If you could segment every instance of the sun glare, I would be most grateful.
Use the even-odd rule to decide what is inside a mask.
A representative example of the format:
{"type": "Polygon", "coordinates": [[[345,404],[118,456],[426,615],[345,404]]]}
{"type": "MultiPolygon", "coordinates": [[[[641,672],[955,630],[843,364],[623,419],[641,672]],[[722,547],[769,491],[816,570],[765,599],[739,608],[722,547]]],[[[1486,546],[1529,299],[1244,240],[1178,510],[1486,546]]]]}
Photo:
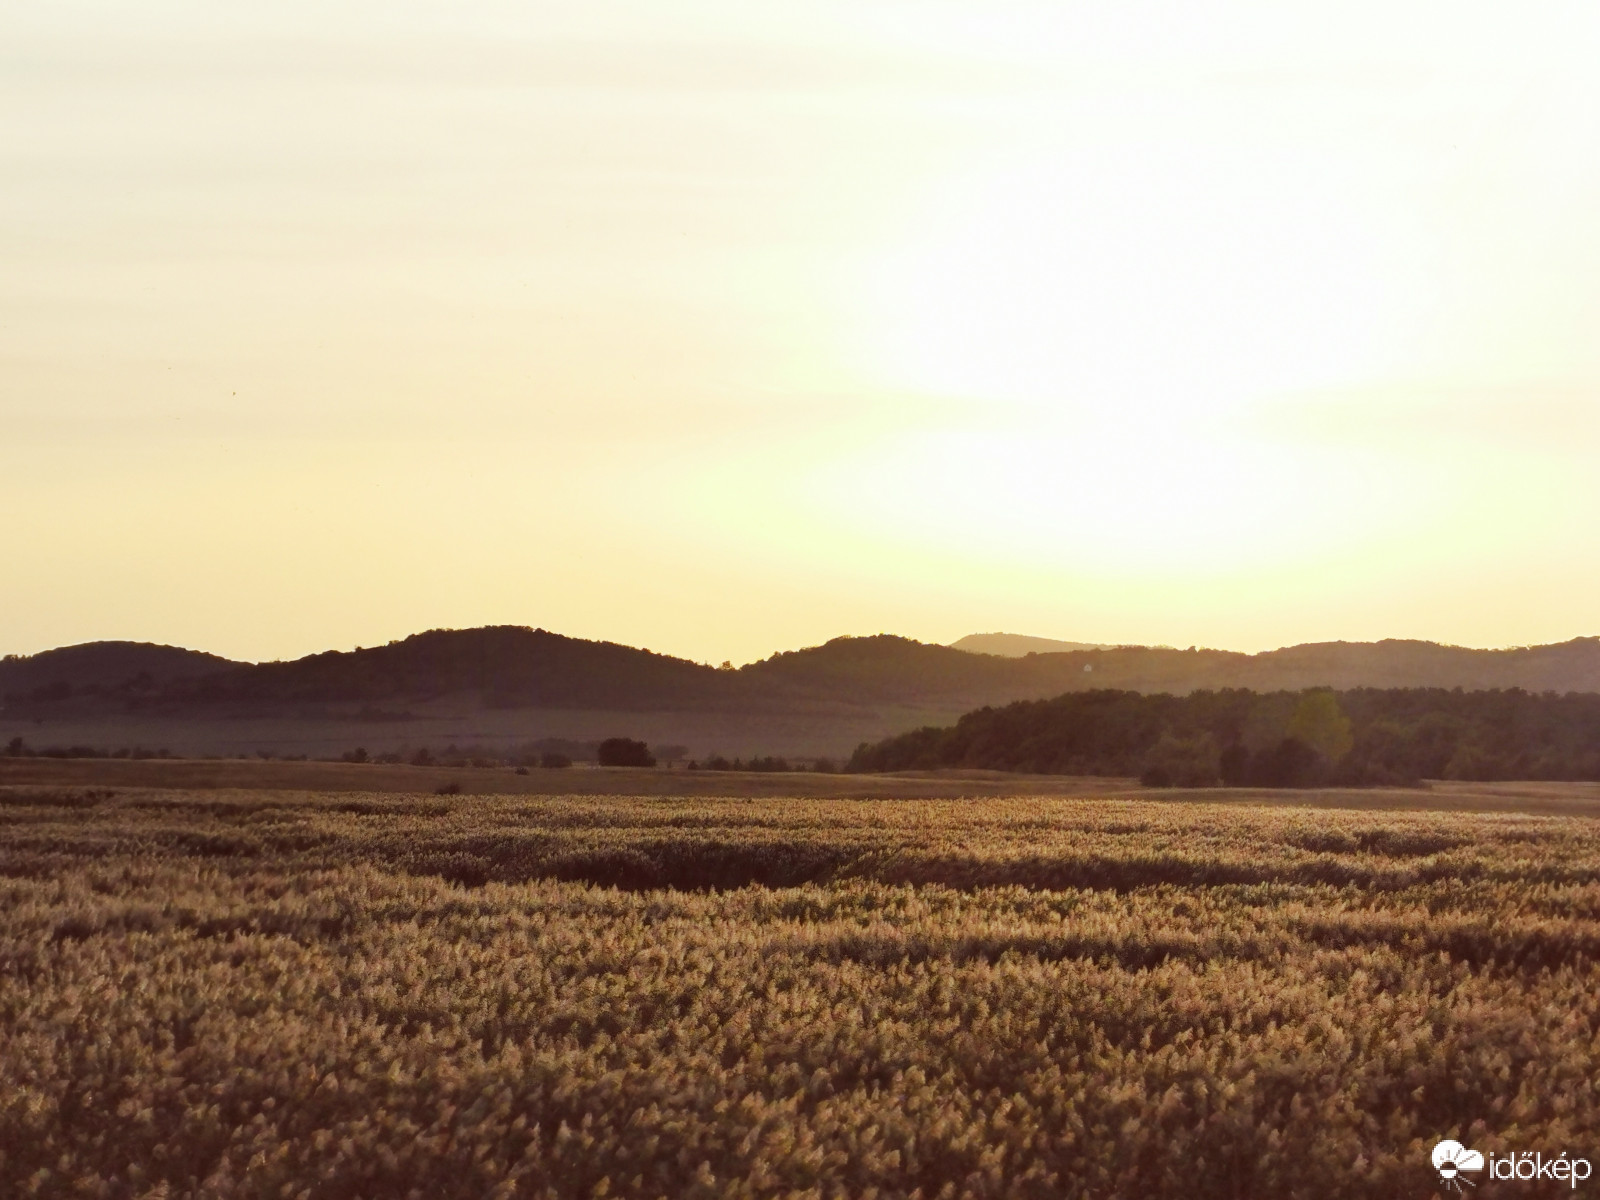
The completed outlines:
{"type": "Polygon", "coordinates": [[[1156,141],[1070,146],[1028,162],[991,162],[944,184],[905,238],[874,260],[863,294],[864,362],[887,385],[957,401],[973,415],[969,423],[911,431],[831,470],[816,493],[877,517],[885,529],[936,536],[957,528],[993,553],[1053,556],[1125,567],[1237,567],[1371,535],[1372,520],[1397,498],[1362,455],[1288,443],[1253,427],[1263,407],[1288,403],[1315,390],[1359,386],[1393,366],[1400,340],[1426,307],[1407,271],[1394,221],[1383,222],[1363,190],[1310,154],[1156,141]]]}
{"type": "Polygon", "coordinates": [[[1397,239],[1354,187],[1308,155],[1160,144],[1069,148],[1046,161],[994,164],[942,187],[907,239],[874,262],[867,288],[868,361],[895,385],[1049,412],[1122,407],[1144,419],[1206,417],[1268,396],[1368,379],[1387,366],[1412,305],[1394,261],[1397,239]]]}

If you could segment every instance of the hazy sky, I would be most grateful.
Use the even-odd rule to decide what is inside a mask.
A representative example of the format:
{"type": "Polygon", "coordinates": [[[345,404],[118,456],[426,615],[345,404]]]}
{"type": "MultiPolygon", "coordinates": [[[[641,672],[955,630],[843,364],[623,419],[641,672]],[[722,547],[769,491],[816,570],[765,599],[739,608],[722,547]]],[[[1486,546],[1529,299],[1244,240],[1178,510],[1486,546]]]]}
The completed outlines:
{"type": "Polygon", "coordinates": [[[717,661],[884,630],[937,641],[995,628],[1072,639],[1258,649],[1307,640],[1416,636],[1484,646],[1550,641],[1600,632],[1600,5],[1431,3],[1225,4],[598,2],[53,3],[0,8],[0,653],[110,637],[179,643],[255,660],[380,642],[429,627],[522,623],[717,661]]]}

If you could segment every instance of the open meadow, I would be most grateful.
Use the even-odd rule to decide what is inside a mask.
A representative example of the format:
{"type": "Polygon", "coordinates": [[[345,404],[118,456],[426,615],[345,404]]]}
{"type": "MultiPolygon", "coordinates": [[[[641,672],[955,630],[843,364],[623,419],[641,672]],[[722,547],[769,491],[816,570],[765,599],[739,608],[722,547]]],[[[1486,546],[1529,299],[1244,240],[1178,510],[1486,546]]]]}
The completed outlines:
{"type": "MultiPolygon", "coordinates": [[[[70,762],[0,773],[0,1196],[445,1198],[529,1196],[1426,1197],[1441,1188],[1427,1154],[1446,1135],[1482,1152],[1600,1157],[1600,833],[1593,787],[1505,786],[1361,794],[1171,793],[1002,796],[999,776],[853,781],[878,795],[771,795],[831,778],[794,775],[748,783],[745,796],[537,794],[545,779],[598,780],[604,772],[498,773],[500,794],[460,792],[288,788],[266,775],[225,787],[84,775],[70,762]]],[[[1479,1195],[1574,1195],[1571,1183],[1482,1181],[1479,1195]]],[[[639,791],[670,791],[682,773],[638,772],[639,791]]],[[[208,764],[128,764],[115,769],[200,773],[208,764]]]]}

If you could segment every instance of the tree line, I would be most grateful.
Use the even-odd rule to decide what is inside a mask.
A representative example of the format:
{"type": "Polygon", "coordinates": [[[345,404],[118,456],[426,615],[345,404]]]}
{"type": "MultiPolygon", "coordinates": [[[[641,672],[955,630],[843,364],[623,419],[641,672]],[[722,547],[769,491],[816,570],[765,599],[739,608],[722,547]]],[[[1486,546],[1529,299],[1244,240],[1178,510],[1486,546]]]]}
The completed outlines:
{"type": "Polygon", "coordinates": [[[1134,776],[1153,786],[1235,786],[1412,785],[1424,779],[1495,780],[1515,779],[1600,780],[1600,694],[1426,688],[1317,690],[1260,693],[1244,689],[1203,690],[1180,696],[1113,690],[1072,692],[1050,699],[983,708],[962,716],[953,727],[927,727],[857,748],[846,769],[865,772],[963,767],[1035,773],[1134,776]]]}

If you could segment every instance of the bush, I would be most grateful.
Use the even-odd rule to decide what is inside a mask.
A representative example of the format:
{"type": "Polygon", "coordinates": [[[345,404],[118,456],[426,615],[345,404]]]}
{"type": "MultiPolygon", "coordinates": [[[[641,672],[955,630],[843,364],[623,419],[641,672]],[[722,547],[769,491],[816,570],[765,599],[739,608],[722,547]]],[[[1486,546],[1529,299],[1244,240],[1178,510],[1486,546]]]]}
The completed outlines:
{"type": "Polygon", "coordinates": [[[571,768],[573,760],[568,755],[557,752],[545,752],[539,756],[539,767],[546,769],[556,769],[571,768]]]}
{"type": "Polygon", "coordinates": [[[1286,737],[1275,746],[1254,756],[1250,764],[1250,783],[1262,787],[1310,787],[1326,782],[1328,774],[1326,762],[1317,752],[1297,738],[1286,737]]]}
{"type": "Polygon", "coordinates": [[[1140,779],[1145,786],[1194,788],[1215,786],[1218,781],[1218,755],[1211,737],[1207,735],[1182,740],[1167,734],[1162,736],[1148,754],[1140,779]]]}
{"type": "Polygon", "coordinates": [[[602,741],[597,748],[597,758],[600,766],[627,767],[653,767],[657,762],[646,743],[623,737],[613,737],[602,741]]]}
{"type": "Polygon", "coordinates": [[[1221,752],[1219,763],[1219,770],[1221,781],[1225,786],[1245,786],[1249,781],[1250,755],[1248,749],[1240,743],[1233,743],[1221,752]]]}

